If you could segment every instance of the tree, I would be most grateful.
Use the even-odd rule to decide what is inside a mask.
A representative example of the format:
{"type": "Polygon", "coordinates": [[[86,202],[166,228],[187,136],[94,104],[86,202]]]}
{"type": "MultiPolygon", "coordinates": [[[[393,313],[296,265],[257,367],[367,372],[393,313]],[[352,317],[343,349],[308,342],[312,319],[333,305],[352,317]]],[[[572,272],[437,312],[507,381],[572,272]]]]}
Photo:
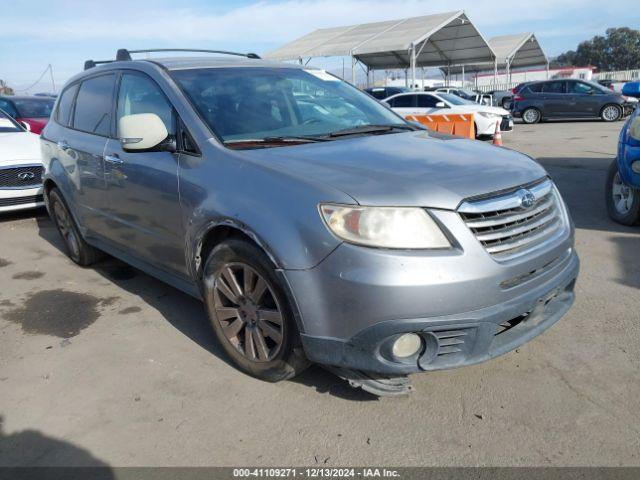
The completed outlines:
{"type": "Polygon", "coordinates": [[[13,89],[12,88],[7,86],[5,81],[1,79],[0,80],[0,94],[3,95],[13,95],[14,93],[13,89]]]}
{"type": "Polygon", "coordinates": [[[575,51],[570,50],[561,54],[552,62],[552,66],[594,66],[603,71],[640,69],[640,31],[625,27],[620,28],[610,28],[606,30],[606,36],[595,36],[591,39],[580,43],[575,51]]]}

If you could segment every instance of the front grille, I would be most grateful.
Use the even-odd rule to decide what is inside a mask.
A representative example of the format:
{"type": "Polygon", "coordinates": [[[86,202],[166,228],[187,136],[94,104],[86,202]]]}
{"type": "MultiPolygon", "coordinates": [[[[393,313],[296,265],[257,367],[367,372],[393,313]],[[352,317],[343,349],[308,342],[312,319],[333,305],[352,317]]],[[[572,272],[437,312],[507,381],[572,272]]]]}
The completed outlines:
{"type": "Polygon", "coordinates": [[[38,203],[43,202],[43,195],[32,195],[34,196],[29,196],[9,198],[4,198],[0,199],[0,207],[22,205],[27,204],[38,203]]]}
{"type": "Polygon", "coordinates": [[[501,131],[509,131],[513,130],[513,126],[510,124],[510,120],[511,122],[513,118],[511,115],[505,115],[507,116],[503,116],[501,121],[500,128],[501,131]]]}
{"type": "Polygon", "coordinates": [[[565,224],[561,207],[551,181],[547,179],[536,184],[519,188],[509,192],[486,198],[464,202],[458,210],[463,220],[487,251],[497,260],[506,261],[525,254],[560,234],[565,224]]]}
{"type": "Polygon", "coordinates": [[[42,183],[42,166],[22,166],[18,167],[14,167],[0,168],[0,188],[31,188],[38,186],[42,183]]]}

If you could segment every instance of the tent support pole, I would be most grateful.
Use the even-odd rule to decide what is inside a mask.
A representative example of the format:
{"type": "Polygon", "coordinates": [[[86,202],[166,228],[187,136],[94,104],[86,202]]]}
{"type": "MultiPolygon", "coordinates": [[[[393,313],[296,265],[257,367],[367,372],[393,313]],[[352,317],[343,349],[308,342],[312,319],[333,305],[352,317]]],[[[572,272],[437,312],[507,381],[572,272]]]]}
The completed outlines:
{"type": "Polygon", "coordinates": [[[548,81],[549,77],[549,62],[547,58],[546,65],[546,78],[548,81]]]}
{"type": "Polygon", "coordinates": [[[411,48],[411,61],[412,77],[412,81],[411,90],[415,89],[416,83],[416,49],[415,44],[412,43],[411,48]]]}
{"type": "Polygon", "coordinates": [[[356,73],[355,69],[356,63],[357,61],[353,55],[351,55],[351,82],[355,87],[356,83],[356,73]]]}
{"type": "Polygon", "coordinates": [[[497,59],[498,58],[494,59],[494,73],[493,88],[494,90],[497,89],[497,59]]]}
{"type": "Polygon", "coordinates": [[[465,66],[464,64],[460,67],[462,68],[461,72],[462,76],[462,88],[466,87],[465,86],[465,66]]]}

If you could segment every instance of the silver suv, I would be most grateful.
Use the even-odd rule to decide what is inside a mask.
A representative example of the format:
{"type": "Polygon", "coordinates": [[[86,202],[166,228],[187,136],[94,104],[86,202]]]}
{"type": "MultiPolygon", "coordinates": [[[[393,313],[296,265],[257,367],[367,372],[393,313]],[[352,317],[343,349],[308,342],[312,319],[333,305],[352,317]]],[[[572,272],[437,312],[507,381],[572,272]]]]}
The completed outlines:
{"type": "Polygon", "coordinates": [[[563,199],[543,168],[525,155],[479,142],[428,132],[409,123],[366,94],[322,70],[264,61],[251,54],[132,60],[130,51],[120,50],[114,62],[87,62],[85,71],[69,80],[42,135],[45,197],[48,208],[74,262],[87,267],[104,251],[202,300],[219,341],[238,368],[261,379],[276,381],[293,377],[312,361],[332,367],[337,373],[374,392],[403,390],[405,374],[475,364],[511,350],[551,327],[571,306],[578,267],[571,222],[563,199]]]}

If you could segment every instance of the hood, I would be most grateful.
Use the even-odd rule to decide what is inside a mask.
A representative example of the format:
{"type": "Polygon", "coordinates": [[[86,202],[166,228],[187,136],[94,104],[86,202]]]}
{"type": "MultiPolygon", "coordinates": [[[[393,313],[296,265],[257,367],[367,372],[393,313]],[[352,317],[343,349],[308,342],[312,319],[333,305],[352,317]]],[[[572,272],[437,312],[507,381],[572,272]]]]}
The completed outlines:
{"type": "Polygon", "coordinates": [[[455,209],[463,199],[506,189],[535,181],[545,176],[546,172],[540,165],[523,154],[477,141],[443,135],[427,131],[358,137],[327,142],[243,151],[245,158],[271,168],[329,185],[344,192],[363,205],[388,206],[418,206],[445,209],[455,209]]]}
{"type": "Polygon", "coordinates": [[[41,163],[41,155],[39,137],[33,133],[25,132],[12,132],[10,133],[0,133],[0,165],[4,166],[19,163],[41,163]]]}

